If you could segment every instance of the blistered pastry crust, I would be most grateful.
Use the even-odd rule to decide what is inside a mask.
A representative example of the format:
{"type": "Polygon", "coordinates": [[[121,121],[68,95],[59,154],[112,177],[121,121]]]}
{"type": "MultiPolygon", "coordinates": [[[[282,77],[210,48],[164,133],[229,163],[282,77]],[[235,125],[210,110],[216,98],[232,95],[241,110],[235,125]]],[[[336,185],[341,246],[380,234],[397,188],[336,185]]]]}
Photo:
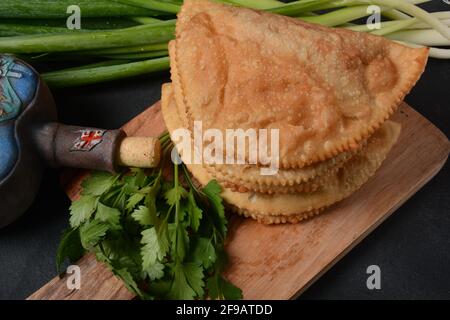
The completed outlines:
{"type": "Polygon", "coordinates": [[[216,128],[222,130],[229,128],[280,129],[280,164],[282,168],[299,168],[334,157],[341,153],[357,148],[360,142],[373,134],[394,111],[419,78],[427,62],[428,48],[409,48],[378,36],[341,29],[334,29],[303,22],[292,18],[204,1],[185,1],[177,21],[176,38],[170,45],[172,76],[176,100],[190,124],[195,120],[202,120],[204,128],[216,128]]]}
{"type": "MultiPolygon", "coordinates": [[[[347,197],[360,188],[375,173],[398,138],[401,128],[400,124],[390,121],[386,121],[381,128],[370,137],[365,148],[359,153],[353,157],[329,180],[327,184],[314,192],[308,193],[270,195],[253,192],[242,193],[223,188],[222,196],[227,203],[232,206],[243,215],[250,216],[262,222],[267,223],[297,222],[347,197]]],[[[171,85],[164,85],[162,96],[162,109],[164,120],[170,132],[183,126],[175,106],[169,103],[171,99],[171,85]]],[[[189,170],[200,184],[205,185],[213,178],[207,170],[201,165],[186,164],[189,170]]]]}

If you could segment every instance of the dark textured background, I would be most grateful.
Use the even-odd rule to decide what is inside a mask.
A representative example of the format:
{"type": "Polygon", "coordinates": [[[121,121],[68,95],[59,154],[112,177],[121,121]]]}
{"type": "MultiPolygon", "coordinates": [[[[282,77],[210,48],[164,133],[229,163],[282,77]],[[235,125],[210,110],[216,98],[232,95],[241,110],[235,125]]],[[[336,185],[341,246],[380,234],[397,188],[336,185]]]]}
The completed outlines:
{"type": "MultiPolygon", "coordinates": [[[[440,173],[371,234],[306,291],[301,298],[312,299],[450,299],[450,165],[446,164],[440,173]],[[380,265],[382,276],[382,290],[371,291],[366,288],[366,268],[373,264],[380,265]]],[[[35,203],[20,220],[0,231],[0,299],[23,299],[56,275],[54,259],[61,232],[68,226],[68,209],[70,202],[58,183],[57,171],[48,170],[35,203]]],[[[118,128],[160,98],[160,85],[169,80],[168,72],[84,88],[54,91],[61,119],[65,123],[111,128],[118,128]]],[[[431,59],[422,78],[405,100],[449,136],[450,130],[450,105],[448,97],[450,85],[450,62],[431,59]]],[[[426,8],[433,11],[450,10],[450,6],[439,0],[433,0],[426,8]]]]}

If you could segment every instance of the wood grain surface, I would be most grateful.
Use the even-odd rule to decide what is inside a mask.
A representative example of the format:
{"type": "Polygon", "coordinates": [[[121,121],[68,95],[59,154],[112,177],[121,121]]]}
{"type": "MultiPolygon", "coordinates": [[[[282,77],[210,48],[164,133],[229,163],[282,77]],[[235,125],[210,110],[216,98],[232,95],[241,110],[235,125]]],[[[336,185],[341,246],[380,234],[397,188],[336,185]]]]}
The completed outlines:
{"type": "MultiPolygon", "coordinates": [[[[450,151],[450,144],[447,138],[431,123],[406,104],[402,104],[392,119],[402,123],[402,132],[399,140],[375,176],[357,192],[347,199],[333,206],[315,218],[295,225],[266,226],[249,219],[233,216],[230,221],[230,227],[227,251],[230,256],[230,264],[225,276],[242,289],[246,299],[291,299],[299,295],[433,177],[443,167],[450,151]]],[[[66,284],[67,279],[56,277],[33,294],[27,299],[129,299],[133,298],[120,281],[103,265],[97,262],[93,255],[87,255],[78,262],[81,269],[81,290],[68,290],[66,284]]],[[[148,109],[123,127],[129,135],[157,135],[165,129],[158,102],[153,107],[148,109]]],[[[79,195],[80,183],[88,172],[82,171],[67,171],[61,179],[69,196],[74,199],[79,195]]]]}

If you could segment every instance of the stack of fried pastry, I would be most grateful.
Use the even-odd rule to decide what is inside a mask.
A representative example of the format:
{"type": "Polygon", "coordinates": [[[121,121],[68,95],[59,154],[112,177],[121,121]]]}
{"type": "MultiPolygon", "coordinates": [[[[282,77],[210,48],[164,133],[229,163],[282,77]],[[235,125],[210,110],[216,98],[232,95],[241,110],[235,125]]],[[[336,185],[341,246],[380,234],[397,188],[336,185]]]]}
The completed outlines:
{"type": "Polygon", "coordinates": [[[347,197],[361,187],[379,168],[400,134],[400,124],[387,120],[419,78],[425,67],[428,55],[427,48],[410,48],[374,35],[324,27],[277,15],[200,0],[184,1],[176,27],[176,39],[169,44],[172,83],[164,85],[162,91],[162,111],[167,128],[171,133],[178,128],[193,130],[194,121],[202,121],[203,130],[216,128],[225,134],[225,129],[279,129],[279,141],[280,169],[276,175],[260,175],[262,163],[241,165],[233,164],[187,164],[188,169],[199,183],[204,184],[215,178],[223,187],[222,196],[230,207],[239,213],[265,223],[298,222],[347,197]]]}

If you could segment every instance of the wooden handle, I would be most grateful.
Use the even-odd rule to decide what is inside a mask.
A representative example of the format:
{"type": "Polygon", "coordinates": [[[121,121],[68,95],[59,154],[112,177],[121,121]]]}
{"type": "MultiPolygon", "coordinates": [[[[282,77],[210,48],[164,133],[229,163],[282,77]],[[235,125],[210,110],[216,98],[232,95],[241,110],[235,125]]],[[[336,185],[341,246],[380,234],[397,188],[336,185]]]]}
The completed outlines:
{"type": "Polygon", "coordinates": [[[122,140],[119,150],[118,161],[118,165],[124,166],[146,168],[152,168],[158,166],[160,160],[160,156],[161,150],[159,139],[154,137],[127,137],[122,140]]]}

